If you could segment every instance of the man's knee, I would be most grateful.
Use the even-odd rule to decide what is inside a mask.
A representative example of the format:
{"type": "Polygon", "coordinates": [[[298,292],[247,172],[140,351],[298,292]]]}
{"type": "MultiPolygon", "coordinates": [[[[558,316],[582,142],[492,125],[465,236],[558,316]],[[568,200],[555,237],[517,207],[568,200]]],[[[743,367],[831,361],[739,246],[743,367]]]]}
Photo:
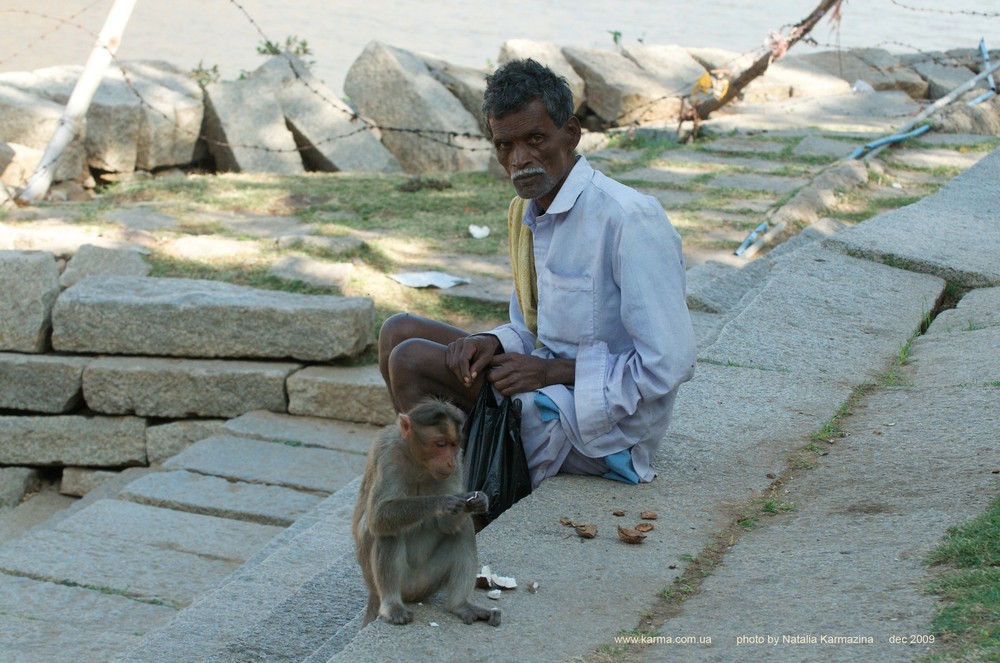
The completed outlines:
{"type": "Polygon", "coordinates": [[[404,312],[395,314],[388,318],[381,326],[379,336],[379,345],[384,348],[391,349],[395,347],[405,340],[417,336],[417,331],[416,316],[404,312]]]}
{"type": "Polygon", "coordinates": [[[412,378],[422,374],[428,362],[427,342],[418,338],[403,338],[394,344],[388,357],[388,363],[390,374],[395,377],[412,378]]]}

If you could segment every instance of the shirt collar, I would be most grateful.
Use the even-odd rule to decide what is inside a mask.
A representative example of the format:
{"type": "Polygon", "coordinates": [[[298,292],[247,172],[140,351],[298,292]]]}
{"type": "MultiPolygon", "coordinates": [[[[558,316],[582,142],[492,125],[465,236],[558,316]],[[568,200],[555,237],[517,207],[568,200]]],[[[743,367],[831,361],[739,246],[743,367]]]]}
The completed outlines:
{"type": "MultiPolygon", "coordinates": [[[[583,155],[578,155],[575,163],[567,176],[553,201],[547,210],[546,214],[558,214],[568,212],[573,206],[581,193],[592,178],[594,171],[583,155]]],[[[528,207],[530,215],[532,221],[539,211],[536,200],[532,200],[528,207]]]]}

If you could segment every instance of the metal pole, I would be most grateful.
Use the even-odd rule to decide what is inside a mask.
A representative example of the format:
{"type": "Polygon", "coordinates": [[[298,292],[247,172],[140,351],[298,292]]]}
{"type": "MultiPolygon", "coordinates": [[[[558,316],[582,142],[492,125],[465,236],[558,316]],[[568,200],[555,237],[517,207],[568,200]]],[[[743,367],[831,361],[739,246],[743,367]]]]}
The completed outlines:
{"type": "Polygon", "coordinates": [[[46,194],[51,184],[56,162],[66,148],[81,131],[81,124],[106,69],[119,47],[124,30],[138,0],[115,0],[113,5],[80,77],[72,92],[62,116],[36,170],[17,197],[19,203],[28,203],[46,194]]]}

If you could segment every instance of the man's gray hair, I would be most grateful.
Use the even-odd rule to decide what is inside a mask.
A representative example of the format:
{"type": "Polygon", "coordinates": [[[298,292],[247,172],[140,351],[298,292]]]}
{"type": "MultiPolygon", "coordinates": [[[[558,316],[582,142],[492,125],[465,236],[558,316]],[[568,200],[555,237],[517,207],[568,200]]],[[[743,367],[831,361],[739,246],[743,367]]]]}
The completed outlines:
{"type": "Polygon", "coordinates": [[[574,106],[572,92],[565,78],[554,73],[551,69],[529,58],[522,60],[514,60],[504,64],[491,75],[487,75],[482,111],[488,126],[490,118],[501,119],[507,115],[521,111],[534,100],[541,100],[545,105],[549,115],[555,125],[562,128],[572,115],[574,106]]]}

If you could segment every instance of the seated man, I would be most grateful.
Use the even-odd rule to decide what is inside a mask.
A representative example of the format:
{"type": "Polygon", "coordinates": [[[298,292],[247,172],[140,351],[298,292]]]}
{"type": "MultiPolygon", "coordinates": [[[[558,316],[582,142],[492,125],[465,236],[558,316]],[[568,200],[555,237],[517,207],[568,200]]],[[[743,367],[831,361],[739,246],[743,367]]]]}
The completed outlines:
{"type": "Polygon", "coordinates": [[[510,243],[514,280],[509,323],[479,335],[415,315],[399,314],[384,322],[379,339],[379,365],[397,411],[406,411],[427,395],[446,398],[468,413],[486,379],[503,395],[512,395],[522,402],[522,437],[533,486],[558,472],[599,475],[632,483],[651,481],[655,475],[651,462],[668,425],[679,385],[693,376],[696,346],[685,298],[685,272],[680,240],[658,201],[606,177],[575,152],[582,131],[566,80],[531,59],[509,62],[488,77],[483,107],[498,161],[506,168],[517,194],[509,210],[510,243]]]}

